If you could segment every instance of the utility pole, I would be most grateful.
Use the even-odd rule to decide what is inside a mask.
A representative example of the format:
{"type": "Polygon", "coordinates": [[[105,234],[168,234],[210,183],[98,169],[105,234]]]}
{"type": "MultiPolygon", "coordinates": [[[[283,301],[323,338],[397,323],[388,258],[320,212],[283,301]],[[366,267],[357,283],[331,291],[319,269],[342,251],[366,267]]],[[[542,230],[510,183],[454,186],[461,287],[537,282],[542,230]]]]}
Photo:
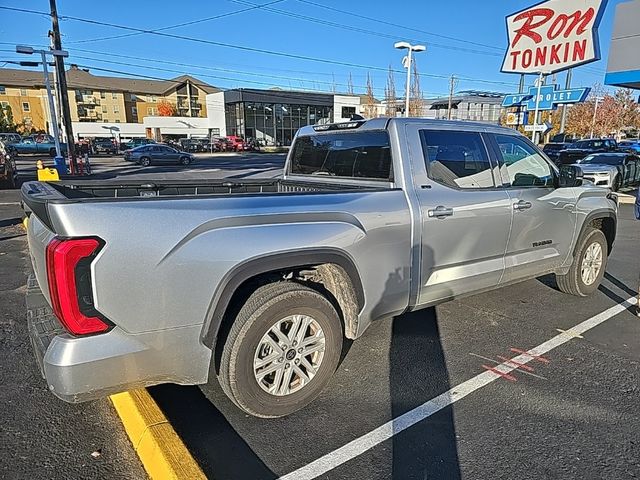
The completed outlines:
{"type": "MultiPolygon", "coordinates": [[[[560,134],[564,134],[566,122],[567,106],[566,104],[562,106],[561,118],[560,129],[560,134]]],[[[571,86],[572,74],[572,70],[571,68],[567,70],[565,89],[569,90],[571,86]]]]}
{"type": "MultiPolygon", "coordinates": [[[[56,109],[55,116],[55,120],[58,126],[58,130],[60,137],[60,141],[65,141],[62,134],[63,127],[61,121],[62,104],[61,101],[61,93],[56,70],[54,67],[53,74],[53,86],[55,93],[55,103],[56,109]]],[[[48,34],[50,41],[50,49],[53,50],[55,49],[53,38],[53,32],[50,30],[48,34]]]]}
{"type": "MultiPolygon", "coordinates": [[[[60,56],[56,56],[55,59],[57,78],[60,91],[60,100],[62,107],[62,113],[67,142],[67,149],[70,160],[71,173],[75,175],[78,171],[75,150],[75,146],[69,102],[67,82],[63,58],[60,56]]],[[[52,20],[53,41],[55,50],[62,50],[62,46],[57,11],[56,0],[50,0],[50,13],[52,20]]]]}
{"type": "Polygon", "coordinates": [[[452,107],[452,103],[454,91],[456,83],[456,79],[454,75],[452,74],[450,78],[450,86],[448,104],[448,109],[447,120],[451,120],[452,107]]]}

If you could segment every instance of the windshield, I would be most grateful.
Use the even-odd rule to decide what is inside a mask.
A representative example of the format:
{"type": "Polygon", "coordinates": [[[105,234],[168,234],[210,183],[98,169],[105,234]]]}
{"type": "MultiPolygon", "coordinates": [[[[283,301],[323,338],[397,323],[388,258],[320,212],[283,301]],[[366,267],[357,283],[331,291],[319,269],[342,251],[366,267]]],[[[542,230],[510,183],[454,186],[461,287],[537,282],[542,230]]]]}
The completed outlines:
{"type": "Polygon", "coordinates": [[[621,165],[624,159],[624,156],[618,155],[589,155],[577,163],[582,164],[590,164],[613,165],[621,165]]]}

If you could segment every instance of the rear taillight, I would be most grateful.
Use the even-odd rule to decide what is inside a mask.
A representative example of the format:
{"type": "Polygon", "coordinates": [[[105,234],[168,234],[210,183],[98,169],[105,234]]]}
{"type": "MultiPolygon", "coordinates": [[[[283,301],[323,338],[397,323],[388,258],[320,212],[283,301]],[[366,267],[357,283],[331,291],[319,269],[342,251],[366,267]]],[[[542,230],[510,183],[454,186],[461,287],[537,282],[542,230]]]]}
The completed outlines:
{"type": "Polygon", "coordinates": [[[54,238],[48,245],[46,249],[46,258],[49,292],[54,313],[70,333],[74,335],[86,335],[104,332],[111,328],[111,324],[93,307],[93,299],[90,268],[91,262],[102,246],[102,242],[95,238],[82,238],[66,239],[54,238]]]}

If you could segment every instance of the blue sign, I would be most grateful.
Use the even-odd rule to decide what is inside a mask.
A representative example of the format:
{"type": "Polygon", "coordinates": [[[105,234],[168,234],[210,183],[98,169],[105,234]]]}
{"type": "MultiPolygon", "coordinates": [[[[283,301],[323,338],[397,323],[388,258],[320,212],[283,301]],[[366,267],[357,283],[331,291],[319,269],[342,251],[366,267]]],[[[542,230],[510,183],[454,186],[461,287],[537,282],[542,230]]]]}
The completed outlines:
{"type": "MultiPolygon", "coordinates": [[[[538,102],[538,110],[553,110],[560,104],[566,104],[583,102],[587,97],[591,89],[588,87],[563,90],[558,90],[556,85],[543,86],[540,89],[540,94],[538,102]]],[[[502,107],[512,107],[520,105],[524,106],[528,111],[534,111],[536,107],[536,101],[537,87],[531,86],[529,90],[528,94],[509,94],[504,97],[502,107]]]]}

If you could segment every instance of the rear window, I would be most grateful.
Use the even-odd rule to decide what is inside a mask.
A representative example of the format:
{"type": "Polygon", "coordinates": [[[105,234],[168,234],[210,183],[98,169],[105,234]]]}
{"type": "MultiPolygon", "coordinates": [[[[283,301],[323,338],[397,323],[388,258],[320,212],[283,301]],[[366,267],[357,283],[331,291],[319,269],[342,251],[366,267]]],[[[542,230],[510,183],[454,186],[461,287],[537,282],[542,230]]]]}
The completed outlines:
{"type": "Polygon", "coordinates": [[[294,144],[291,159],[290,173],[301,175],[318,175],[388,181],[393,179],[389,137],[387,131],[366,131],[368,132],[330,133],[297,137],[294,144]]]}

